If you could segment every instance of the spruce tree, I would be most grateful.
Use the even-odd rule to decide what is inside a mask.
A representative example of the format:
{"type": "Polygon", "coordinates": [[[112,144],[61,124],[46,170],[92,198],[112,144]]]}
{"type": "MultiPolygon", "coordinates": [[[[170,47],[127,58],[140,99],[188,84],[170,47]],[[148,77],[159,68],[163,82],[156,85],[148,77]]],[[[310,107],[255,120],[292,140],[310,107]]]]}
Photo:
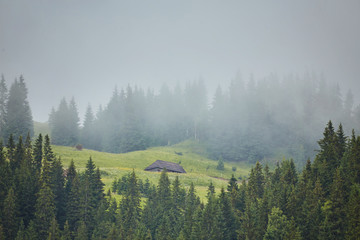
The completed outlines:
{"type": "Polygon", "coordinates": [[[42,165],[43,153],[43,139],[42,134],[39,134],[37,139],[35,141],[33,149],[33,162],[32,164],[34,168],[35,168],[38,173],[39,174],[40,174],[42,165]]]}
{"type": "Polygon", "coordinates": [[[285,237],[287,234],[288,222],[286,217],[279,208],[274,207],[271,211],[271,213],[269,216],[269,222],[263,239],[266,240],[279,240],[286,239],[285,237]]]}
{"type": "Polygon", "coordinates": [[[219,197],[220,217],[220,223],[222,234],[222,239],[226,240],[226,239],[230,240],[235,239],[233,240],[237,239],[237,224],[233,209],[232,209],[230,201],[228,196],[225,192],[223,188],[222,187],[221,192],[219,197]]]}
{"type": "Polygon", "coordinates": [[[66,200],[65,191],[65,187],[64,189],[65,182],[64,173],[62,165],[60,158],[56,159],[52,162],[50,177],[51,179],[51,188],[54,195],[54,202],[56,210],[56,214],[55,215],[58,222],[61,227],[65,222],[65,198],[66,200]]]}
{"type": "Polygon", "coordinates": [[[7,113],[6,104],[7,106],[8,94],[7,86],[5,80],[4,75],[1,75],[0,88],[0,139],[4,140],[8,140],[5,138],[6,130],[7,113]]]}
{"type": "Polygon", "coordinates": [[[81,134],[80,141],[82,145],[86,148],[91,149],[96,149],[96,144],[95,140],[96,136],[95,129],[95,117],[93,113],[92,109],[90,105],[88,105],[85,115],[85,116],[82,129],[81,130],[81,134]]]}
{"type": "Polygon", "coordinates": [[[333,183],[331,187],[330,198],[325,204],[324,208],[325,214],[325,219],[321,230],[320,239],[343,239],[345,231],[345,218],[346,214],[345,209],[345,205],[343,180],[340,175],[340,171],[341,170],[337,169],[335,174],[333,183]]]}
{"type": "Polygon", "coordinates": [[[128,182],[128,186],[127,190],[123,196],[122,200],[119,207],[120,209],[120,216],[121,228],[126,230],[124,238],[133,238],[137,227],[139,225],[140,215],[140,202],[141,198],[138,184],[134,169],[131,174],[128,182]]]}
{"type": "Polygon", "coordinates": [[[55,217],[54,217],[51,222],[50,227],[48,231],[48,235],[47,240],[60,240],[60,232],[58,224],[55,217]]]}
{"type": "MultiPolygon", "coordinates": [[[[76,174],[75,177],[72,179],[71,184],[67,185],[67,192],[68,190],[66,201],[66,218],[69,225],[69,228],[71,232],[77,231],[76,230],[79,222],[81,218],[81,207],[80,184],[79,178],[76,174]]],[[[69,179],[68,182],[69,184],[69,179]]]]}
{"type": "Polygon", "coordinates": [[[12,184],[12,175],[9,163],[6,159],[6,155],[1,139],[0,142],[0,222],[3,215],[2,210],[3,212],[4,206],[4,201],[8,193],[9,188],[12,184]]]}
{"type": "Polygon", "coordinates": [[[19,229],[18,229],[15,240],[22,240],[27,239],[25,228],[24,223],[21,219],[20,224],[19,229]]]}
{"type": "Polygon", "coordinates": [[[62,232],[61,240],[72,240],[71,235],[70,228],[67,220],[64,225],[64,230],[62,232]]]}
{"type": "Polygon", "coordinates": [[[50,169],[48,161],[44,161],[41,177],[40,181],[41,185],[35,207],[36,208],[35,217],[35,223],[37,231],[39,238],[44,239],[47,237],[50,226],[52,220],[55,216],[55,212],[54,195],[51,188],[51,182],[50,169]]]}
{"type": "Polygon", "coordinates": [[[346,230],[345,239],[353,240],[358,239],[360,239],[360,185],[358,184],[354,184],[351,189],[349,201],[347,204],[346,211],[346,230]]]}
{"type": "Polygon", "coordinates": [[[33,126],[33,122],[31,110],[27,98],[27,93],[28,93],[25,82],[23,76],[20,76],[19,80],[16,79],[10,87],[8,99],[6,107],[6,131],[5,140],[13,133],[15,139],[19,138],[19,136],[26,136],[29,132],[31,137],[34,131],[33,126]]]}
{"type": "Polygon", "coordinates": [[[2,221],[3,226],[6,239],[13,239],[17,236],[16,235],[18,228],[18,217],[17,219],[18,213],[18,209],[16,205],[16,196],[14,191],[12,187],[8,192],[8,194],[4,202],[4,207],[2,221]]]}

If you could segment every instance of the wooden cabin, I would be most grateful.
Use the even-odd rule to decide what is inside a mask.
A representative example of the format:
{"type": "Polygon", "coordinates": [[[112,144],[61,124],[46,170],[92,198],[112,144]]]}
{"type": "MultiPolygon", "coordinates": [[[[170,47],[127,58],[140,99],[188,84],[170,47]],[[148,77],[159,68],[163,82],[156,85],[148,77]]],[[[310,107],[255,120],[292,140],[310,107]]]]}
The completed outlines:
{"type": "Polygon", "coordinates": [[[158,160],[156,161],[146,168],[143,170],[147,171],[158,172],[164,171],[163,170],[165,167],[168,172],[182,173],[186,173],[186,172],[183,167],[176,163],[169,162],[160,160],[158,160]]]}

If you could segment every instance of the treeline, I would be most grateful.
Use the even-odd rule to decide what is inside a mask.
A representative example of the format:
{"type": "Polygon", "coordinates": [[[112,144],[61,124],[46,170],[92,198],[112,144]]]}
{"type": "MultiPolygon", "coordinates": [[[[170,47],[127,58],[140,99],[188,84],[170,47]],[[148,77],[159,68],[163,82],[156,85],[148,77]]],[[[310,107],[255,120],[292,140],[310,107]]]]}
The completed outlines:
{"type": "Polygon", "coordinates": [[[164,239],[255,239],[360,239],[360,137],[353,133],[349,138],[345,136],[341,124],[336,131],[330,121],[326,127],[322,138],[318,141],[320,149],[313,163],[309,159],[302,172],[298,173],[292,160],[284,160],[271,171],[267,165],[263,167],[258,161],[252,169],[248,179],[239,184],[236,178],[232,177],[226,189],[221,189],[220,193],[216,193],[214,187],[210,182],[206,203],[202,203],[197,196],[193,184],[186,190],[179,181],[178,177],[171,183],[165,170],[162,173],[157,186],[147,184],[147,193],[141,193],[139,181],[134,172],[113,183],[114,190],[122,194],[119,204],[109,193],[104,196],[100,173],[90,158],[83,173],[76,172],[73,161],[67,170],[63,170],[60,159],[54,157],[47,136],[43,145],[40,135],[32,147],[29,137],[23,145],[21,137],[15,147],[0,148],[0,173],[0,191],[0,239],[164,239]],[[146,197],[145,204],[141,203],[141,197],[146,197]]]}
{"type": "MultiPolygon", "coordinates": [[[[187,83],[184,88],[179,85],[172,89],[164,85],[156,95],[152,90],[145,91],[138,87],[129,86],[125,89],[115,90],[108,104],[103,108],[98,108],[96,115],[90,105],[87,109],[82,127],[79,127],[79,120],[74,99],[68,104],[63,99],[58,108],[53,110],[50,116],[50,125],[54,144],[73,145],[80,143],[86,148],[117,153],[146,149],[147,147],[172,144],[191,138],[204,142],[207,146],[210,157],[227,161],[254,161],[281,156],[293,157],[297,163],[305,163],[307,158],[315,155],[316,142],[321,136],[321,128],[330,118],[337,124],[341,122],[348,126],[360,126],[360,107],[354,107],[353,95],[350,90],[343,98],[339,86],[329,84],[324,80],[314,75],[307,74],[302,77],[288,76],[281,81],[274,75],[262,80],[256,81],[252,78],[245,84],[240,77],[233,80],[228,89],[224,91],[219,86],[209,106],[206,87],[202,81],[187,83]]],[[[345,129],[349,133],[351,129],[345,129]]]]}
{"type": "Polygon", "coordinates": [[[27,95],[28,91],[23,76],[21,76],[12,83],[9,90],[8,89],[4,76],[2,74],[0,84],[0,139],[6,140],[10,137],[11,133],[16,140],[20,136],[25,136],[29,133],[31,137],[34,132],[32,115],[29,103],[27,99],[27,95]]]}

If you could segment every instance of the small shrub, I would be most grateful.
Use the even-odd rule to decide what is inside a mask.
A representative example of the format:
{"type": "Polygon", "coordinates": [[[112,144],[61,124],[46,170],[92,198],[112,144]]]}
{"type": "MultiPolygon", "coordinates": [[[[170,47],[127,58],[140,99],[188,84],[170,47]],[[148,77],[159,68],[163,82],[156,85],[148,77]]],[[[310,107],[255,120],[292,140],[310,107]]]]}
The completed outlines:
{"type": "Polygon", "coordinates": [[[75,145],[76,150],[81,151],[83,148],[82,144],[79,144],[75,145]]]}
{"type": "Polygon", "coordinates": [[[232,168],[232,172],[233,170],[235,172],[237,169],[234,165],[232,168]]]}
{"type": "Polygon", "coordinates": [[[216,168],[218,170],[224,171],[222,170],[224,170],[224,163],[222,159],[221,158],[218,162],[218,164],[216,168]]]}

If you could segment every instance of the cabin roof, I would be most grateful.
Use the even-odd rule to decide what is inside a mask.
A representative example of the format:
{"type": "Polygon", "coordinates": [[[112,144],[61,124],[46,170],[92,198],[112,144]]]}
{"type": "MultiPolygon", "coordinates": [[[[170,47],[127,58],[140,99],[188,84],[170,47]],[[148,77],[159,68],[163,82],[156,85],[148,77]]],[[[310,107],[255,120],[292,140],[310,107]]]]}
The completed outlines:
{"type": "Polygon", "coordinates": [[[166,168],[167,170],[171,172],[186,173],[186,172],[183,167],[176,163],[159,160],[156,161],[146,168],[145,167],[145,171],[150,171],[154,169],[162,169],[166,168]]]}

